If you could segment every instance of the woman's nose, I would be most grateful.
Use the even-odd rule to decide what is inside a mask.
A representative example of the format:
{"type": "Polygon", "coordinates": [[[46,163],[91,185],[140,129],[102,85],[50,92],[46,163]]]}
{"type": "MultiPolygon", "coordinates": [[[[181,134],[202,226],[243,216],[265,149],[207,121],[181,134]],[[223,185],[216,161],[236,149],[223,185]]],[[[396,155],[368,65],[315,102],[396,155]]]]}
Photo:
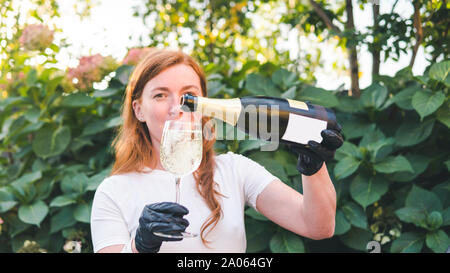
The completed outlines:
{"type": "Polygon", "coordinates": [[[171,105],[169,111],[169,113],[170,117],[175,119],[180,117],[182,114],[181,106],[180,101],[181,100],[175,100],[171,105]]]}

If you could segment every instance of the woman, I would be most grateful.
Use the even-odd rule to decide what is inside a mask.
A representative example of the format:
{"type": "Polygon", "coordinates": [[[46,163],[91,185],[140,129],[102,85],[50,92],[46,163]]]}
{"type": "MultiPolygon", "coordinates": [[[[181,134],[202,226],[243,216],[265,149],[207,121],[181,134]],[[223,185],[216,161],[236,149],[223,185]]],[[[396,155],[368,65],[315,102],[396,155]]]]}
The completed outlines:
{"type": "MultiPolygon", "coordinates": [[[[217,155],[213,151],[214,139],[203,138],[203,159],[197,171],[183,178],[181,185],[182,206],[167,200],[173,200],[175,194],[174,177],[161,166],[159,158],[160,143],[164,122],[169,119],[183,119],[187,113],[180,111],[180,97],[187,92],[196,96],[207,96],[206,80],[201,68],[190,56],[178,51],[160,50],[154,49],[137,66],[131,76],[122,110],[123,124],[114,143],[116,158],[111,175],[100,184],[95,194],[91,217],[91,227],[94,252],[246,252],[246,240],[244,222],[244,210],[246,203],[280,226],[297,234],[314,239],[330,238],[334,233],[336,202],[336,193],[323,160],[333,156],[335,151],[342,143],[342,138],[337,131],[324,130],[322,143],[310,143],[313,151],[295,151],[300,153],[297,167],[303,175],[303,195],[286,185],[257,163],[241,155],[232,153],[217,155]],[[178,239],[167,239],[154,235],[155,231],[178,234],[188,227],[189,231],[201,235],[194,238],[178,239]]],[[[202,122],[206,124],[209,119],[204,118],[202,122]]]]}

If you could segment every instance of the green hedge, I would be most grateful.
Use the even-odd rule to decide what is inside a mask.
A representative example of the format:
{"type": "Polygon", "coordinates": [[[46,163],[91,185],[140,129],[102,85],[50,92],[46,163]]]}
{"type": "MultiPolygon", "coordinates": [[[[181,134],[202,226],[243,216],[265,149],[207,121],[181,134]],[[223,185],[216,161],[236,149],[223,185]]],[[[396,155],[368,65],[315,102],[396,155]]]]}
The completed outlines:
{"type": "MultiPolygon", "coordinates": [[[[450,121],[449,93],[450,79],[450,60],[435,64],[421,76],[414,77],[409,69],[403,69],[393,77],[381,76],[362,92],[361,98],[355,99],[341,92],[332,92],[303,83],[298,76],[271,63],[260,65],[256,61],[245,63],[241,70],[230,73],[226,67],[206,66],[210,97],[225,98],[250,95],[265,95],[296,99],[323,105],[334,109],[343,128],[345,143],[337,152],[335,159],[327,164],[338,195],[335,236],[327,240],[315,241],[294,234],[281,228],[250,208],[245,209],[248,252],[366,252],[369,241],[380,241],[382,252],[445,252],[449,245],[450,205],[449,157],[450,121]]],[[[0,218],[4,220],[0,232],[0,252],[19,252],[35,251],[62,252],[65,242],[74,240],[82,242],[82,252],[92,252],[89,223],[92,200],[96,188],[109,173],[114,158],[110,145],[121,119],[119,115],[124,91],[133,66],[120,66],[112,75],[105,90],[65,93],[63,87],[63,78],[56,69],[28,69],[25,78],[13,83],[10,96],[0,102],[0,218]]],[[[243,154],[257,161],[288,185],[301,192],[301,177],[296,169],[296,159],[284,146],[272,153],[260,151],[261,142],[253,140],[221,140],[216,143],[218,153],[229,151],[243,154]]],[[[228,133],[235,133],[233,128],[225,127],[228,133]]]]}

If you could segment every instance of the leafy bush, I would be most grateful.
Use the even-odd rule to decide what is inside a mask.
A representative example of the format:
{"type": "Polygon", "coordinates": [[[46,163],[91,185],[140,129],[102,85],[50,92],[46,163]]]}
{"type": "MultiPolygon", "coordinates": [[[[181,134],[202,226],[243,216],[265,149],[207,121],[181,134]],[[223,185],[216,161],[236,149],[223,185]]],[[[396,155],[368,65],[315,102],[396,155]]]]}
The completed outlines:
{"type": "Polygon", "coordinates": [[[50,252],[60,252],[66,240],[82,241],[84,251],[92,251],[89,228],[91,204],[94,192],[101,181],[109,174],[112,157],[110,145],[114,135],[114,130],[121,122],[119,114],[123,92],[132,66],[121,66],[115,72],[115,76],[111,78],[107,89],[82,92],[64,93],[65,78],[54,69],[30,70],[23,81],[17,81],[12,88],[19,91],[19,95],[6,98],[0,102],[1,145],[0,196],[0,216],[4,221],[1,237],[0,251],[18,251],[23,245],[25,240],[35,241],[50,252]]]}
{"type": "MultiPolygon", "coordinates": [[[[251,208],[246,209],[248,252],[324,252],[366,251],[369,241],[379,241],[382,252],[445,252],[450,245],[449,233],[450,217],[449,145],[450,109],[449,104],[450,60],[432,65],[422,76],[414,77],[409,67],[399,71],[394,77],[382,76],[363,91],[359,100],[342,93],[327,91],[298,81],[298,77],[284,69],[269,64],[259,67],[252,67],[254,72],[242,77],[234,74],[210,85],[218,89],[211,90],[214,95],[222,96],[267,95],[307,101],[335,109],[339,122],[343,125],[344,145],[337,151],[335,160],[326,164],[336,188],[338,196],[335,236],[329,240],[314,241],[295,235],[277,226],[251,208]],[[236,85],[235,75],[241,84],[236,85]],[[238,90],[233,95],[229,90],[238,90]]],[[[285,183],[301,192],[301,177],[295,168],[296,158],[282,147],[274,153],[261,152],[259,141],[244,140],[238,143],[234,141],[224,141],[220,147],[225,151],[230,150],[246,155],[260,163],[285,183]]]]}
{"type": "MultiPolygon", "coordinates": [[[[423,75],[415,78],[408,68],[398,72],[395,77],[383,76],[363,91],[360,99],[354,99],[342,93],[323,90],[300,81],[298,76],[273,64],[250,61],[239,71],[231,72],[228,68],[212,65],[206,66],[210,96],[221,98],[251,95],[267,95],[309,101],[335,109],[346,140],[333,161],[326,164],[338,194],[335,237],[327,240],[313,241],[294,234],[281,228],[250,208],[246,208],[247,252],[323,252],[366,251],[367,242],[374,240],[381,242],[383,252],[444,252],[449,245],[449,167],[449,109],[450,60],[435,64],[423,75]]],[[[115,129],[121,122],[119,114],[124,91],[133,66],[122,65],[106,77],[109,86],[103,90],[88,88],[83,91],[67,87],[67,78],[58,69],[28,66],[23,68],[25,77],[16,80],[8,86],[8,97],[0,102],[0,220],[0,252],[26,252],[29,246],[40,251],[61,252],[66,241],[82,241],[82,252],[92,252],[89,224],[91,205],[95,189],[109,173],[113,159],[110,144],[115,135],[115,129]]],[[[263,142],[252,140],[225,140],[217,141],[216,148],[219,153],[229,151],[243,154],[257,161],[288,185],[301,192],[301,177],[295,168],[297,159],[283,147],[272,153],[258,151],[263,142]]],[[[228,133],[235,133],[234,129],[224,125],[228,133]]]]}

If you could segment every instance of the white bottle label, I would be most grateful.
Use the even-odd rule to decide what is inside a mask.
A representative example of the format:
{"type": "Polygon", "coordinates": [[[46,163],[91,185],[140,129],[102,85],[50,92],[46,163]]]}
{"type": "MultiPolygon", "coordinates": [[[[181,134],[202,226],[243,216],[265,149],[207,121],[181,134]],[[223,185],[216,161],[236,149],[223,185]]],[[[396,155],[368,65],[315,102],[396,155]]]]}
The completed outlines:
{"type": "Polygon", "coordinates": [[[327,128],[327,122],[325,121],[303,116],[290,113],[288,122],[286,130],[284,134],[281,139],[298,143],[305,144],[305,145],[311,140],[315,141],[319,143],[322,141],[321,131],[327,128]]]}

